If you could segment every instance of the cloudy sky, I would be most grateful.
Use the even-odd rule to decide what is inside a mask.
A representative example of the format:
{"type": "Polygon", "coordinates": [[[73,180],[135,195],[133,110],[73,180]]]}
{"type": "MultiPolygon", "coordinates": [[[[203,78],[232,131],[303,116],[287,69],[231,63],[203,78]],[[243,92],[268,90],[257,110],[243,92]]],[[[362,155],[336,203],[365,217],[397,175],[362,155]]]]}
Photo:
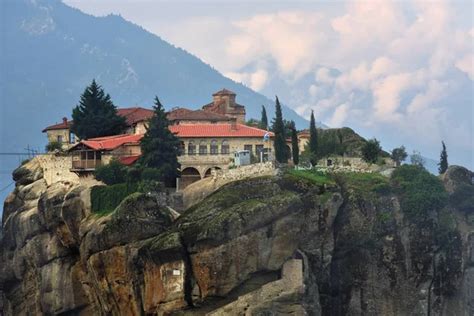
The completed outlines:
{"type": "Polygon", "coordinates": [[[94,15],[118,14],[197,56],[224,74],[270,97],[278,94],[283,101],[306,118],[313,109],[317,118],[332,127],[350,126],[366,137],[377,136],[387,150],[404,143],[411,151],[415,149],[430,157],[438,158],[441,140],[446,141],[452,162],[474,167],[473,105],[474,55],[474,8],[471,1],[360,1],[354,2],[340,1],[216,1],[88,0],[64,0],[67,4],[94,15]]]}

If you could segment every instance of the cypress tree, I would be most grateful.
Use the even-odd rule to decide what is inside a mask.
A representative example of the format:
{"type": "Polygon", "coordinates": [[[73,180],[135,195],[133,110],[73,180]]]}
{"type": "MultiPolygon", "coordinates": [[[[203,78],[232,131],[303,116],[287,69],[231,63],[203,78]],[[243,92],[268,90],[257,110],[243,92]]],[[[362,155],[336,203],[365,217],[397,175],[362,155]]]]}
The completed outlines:
{"type": "Polygon", "coordinates": [[[438,169],[440,174],[444,174],[448,168],[448,161],[447,159],[448,157],[445,144],[443,140],[442,143],[442,150],[440,154],[440,161],[438,164],[439,168],[438,169]]]}
{"type": "Polygon", "coordinates": [[[283,120],[281,106],[278,97],[276,97],[276,101],[275,110],[276,108],[275,118],[273,122],[273,131],[275,135],[274,139],[274,143],[275,157],[278,162],[282,163],[286,163],[288,160],[288,153],[286,147],[285,133],[285,129],[283,120]]]}
{"type": "Polygon", "coordinates": [[[168,128],[169,123],[164,108],[157,97],[155,97],[154,113],[149,122],[149,125],[145,134],[141,141],[141,148],[142,154],[139,161],[141,165],[147,168],[155,168],[161,176],[161,180],[170,185],[174,184],[175,179],[178,175],[180,166],[177,159],[179,153],[180,141],[168,128]]]}
{"type": "Polygon", "coordinates": [[[292,156],[294,165],[298,165],[299,163],[299,150],[297,133],[295,125],[296,124],[292,121],[291,131],[292,151],[292,156]]]}
{"type": "Polygon", "coordinates": [[[86,139],[90,138],[120,134],[125,131],[126,127],[127,127],[125,118],[118,115],[116,108],[111,100],[110,95],[105,93],[101,86],[96,83],[95,78],[91,84],[86,88],[81,96],[79,104],[73,110],[72,117],[74,122],[70,132],[72,132],[81,139],[86,139]]]}
{"type": "Polygon", "coordinates": [[[311,112],[310,125],[310,136],[309,143],[310,159],[311,163],[313,166],[317,164],[318,146],[318,132],[316,126],[314,114],[314,111],[311,112]]]}
{"type": "Polygon", "coordinates": [[[260,124],[260,128],[263,129],[267,130],[268,128],[268,120],[265,106],[263,104],[262,106],[261,117],[260,124]]]}

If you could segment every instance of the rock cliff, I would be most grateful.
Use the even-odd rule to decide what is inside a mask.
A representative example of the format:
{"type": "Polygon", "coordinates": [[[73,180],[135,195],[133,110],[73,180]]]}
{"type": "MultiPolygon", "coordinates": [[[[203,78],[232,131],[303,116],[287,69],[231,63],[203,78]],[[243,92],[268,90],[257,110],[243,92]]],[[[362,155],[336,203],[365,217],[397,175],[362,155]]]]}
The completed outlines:
{"type": "MultiPolygon", "coordinates": [[[[16,186],[5,202],[0,259],[0,288],[4,313],[8,315],[313,315],[474,315],[474,231],[472,205],[464,203],[448,203],[441,208],[426,209],[421,219],[404,209],[412,201],[392,182],[390,187],[367,187],[364,182],[354,184],[341,176],[332,183],[318,183],[286,173],[232,182],[188,209],[180,216],[150,196],[137,193],[126,198],[112,214],[104,215],[90,213],[90,187],[67,182],[46,183],[40,166],[34,160],[14,171],[16,186]]],[[[473,173],[463,168],[451,168],[442,179],[451,198],[462,188],[471,190],[473,173]]]]}

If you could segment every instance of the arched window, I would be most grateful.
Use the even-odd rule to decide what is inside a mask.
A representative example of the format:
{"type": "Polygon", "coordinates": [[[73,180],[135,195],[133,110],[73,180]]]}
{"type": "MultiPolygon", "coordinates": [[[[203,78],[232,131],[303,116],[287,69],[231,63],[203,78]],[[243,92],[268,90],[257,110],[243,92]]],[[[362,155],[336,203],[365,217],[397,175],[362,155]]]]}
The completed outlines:
{"type": "Polygon", "coordinates": [[[207,142],[203,140],[203,141],[200,142],[199,147],[199,155],[207,155],[207,142]]]}
{"type": "Polygon", "coordinates": [[[215,139],[211,141],[210,148],[210,154],[213,155],[217,155],[218,153],[218,148],[217,139],[216,141],[215,139]]]}
{"type": "Polygon", "coordinates": [[[188,155],[195,155],[196,153],[196,146],[193,141],[190,141],[188,144],[188,155]]]}
{"type": "Polygon", "coordinates": [[[229,142],[227,140],[223,140],[222,142],[221,149],[221,153],[224,154],[228,154],[230,153],[229,142]]]}

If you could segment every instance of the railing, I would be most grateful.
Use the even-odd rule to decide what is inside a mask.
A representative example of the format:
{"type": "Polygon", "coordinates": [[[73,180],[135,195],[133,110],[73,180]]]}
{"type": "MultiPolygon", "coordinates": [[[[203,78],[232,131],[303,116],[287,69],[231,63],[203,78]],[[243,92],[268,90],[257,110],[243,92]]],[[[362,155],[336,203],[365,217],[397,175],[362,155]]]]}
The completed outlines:
{"type": "Polygon", "coordinates": [[[102,165],[102,164],[101,160],[75,160],[77,161],[72,161],[72,169],[94,169],[102,165]]]}

